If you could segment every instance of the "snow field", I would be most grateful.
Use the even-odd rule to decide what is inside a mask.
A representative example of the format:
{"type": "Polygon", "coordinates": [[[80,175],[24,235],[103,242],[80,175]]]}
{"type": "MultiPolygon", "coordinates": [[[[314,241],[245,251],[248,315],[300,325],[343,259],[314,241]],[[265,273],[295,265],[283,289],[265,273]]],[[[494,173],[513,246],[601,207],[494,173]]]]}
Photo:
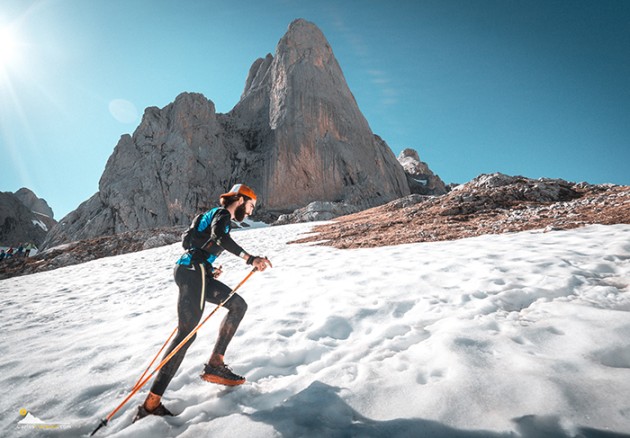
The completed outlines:
{"type": "MultiPolygon", "coordinates": [[[[248,252],[269,256],[275,268],[254,275],[239,291],[250,307],[225,357],[236,372],[249,378],[246,386],[227,388],[202,382],[198,376],[211,352],[224,310],[220,310],[200,331],[164,397],[164,404],[179,416],[172,418],[149,417],[130,426],[136,408],[148,391],[148,385],[98,435],[120,437],[195,436],[403,436],[531,436],[551,431],[558,436],[574,436],[583,427],[630,433],[630,225],[585,227],[577,230],[547,233],[531,232],[369,249],[339,250],[323,246],[285,244],[311,230],[313,223],[238,231],[233,236],[248,252]]],[[[176,325],[177,289],[172,278],[172,267],[182,248],[177,244],[0,282],[1,342],[0,383],[7,394],[0,401],[0,427],[11,436],[86,436],[125,396],[176,325]],[[63,431],[35,431],[16,428],[23,407],[41,419],[70,425],[63,431]]],[[[226,253],[218,259],[225,272],[221,280],[235,286],[249,271],[242,261],[226,253]]]]}

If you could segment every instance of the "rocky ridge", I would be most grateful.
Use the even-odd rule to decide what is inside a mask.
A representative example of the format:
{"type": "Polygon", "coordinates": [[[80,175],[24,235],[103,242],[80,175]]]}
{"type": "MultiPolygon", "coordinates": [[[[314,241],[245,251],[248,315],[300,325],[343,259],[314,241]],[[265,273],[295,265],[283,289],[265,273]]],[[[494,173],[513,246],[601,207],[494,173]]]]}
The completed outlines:
{"type": "Polygon", "coordinates": [[[326,202],[317,201],[311,203],[305,207],[296,210],[290,214],[281,215],[272,225],[283,225],[297,223],[319,221],[325,221],[361,211],[358,207],[344,203],[326,202]]]}
{"type": "MultiPolygon", "coordinates": [[[[537,230],[549,232],[592,224],[605,224],[630,223],[630,186],[596,185],[569,182],[557,179],[535,179],[497,174],[482,175],[442,196],[410,195],[378,207],[341,217],[328,224],[315,227],[315,234],[294,243],[319,243],[341,248],[373,247],[409,243],[451,240],[489,234],[537,230]]],[[[128,232],[75,242],[50,249],[33,257],[12,261],[0,266],[0,279],[42,271],[96,259],[178,242],[185,226],[128,232]]],[[[302,214],[339,208],[344,206],[323,204],[303,209],[302,214]]],[[[313,218],[317,220],[326,220],[324,215],[313,218]]]]}
{"type": "Polygon", "coordinates": [[[45,250],[27,258],[18,258],[6,259],[0,262],[0,280],[16,276],[27,275],[82,263],[106,257],[119,255],[149,249],[174,243],[181,240],[181,235],[185,228],[181,227],[173,227],[169,228],[160,228],[121,233],[114,235],[76,241],[45,250]]]}
{"type": "Polygon", "coordinates": [[[496,234],[539,229],[548,231],[574,228],[590,224],[606,224],[630,223],[630,186],[596,185],[569,182],[557,179],[533,179],[496,173],[489,175],[482,175],[466,184],[458,186],[446,195],[438,197],[414,194],[374,208],[340,218],[329,224],[315,227],[317,234],[297,242],[319,242],[339,248],[371,247],[409,243],[451,240],[488,234],[496,234]]]}

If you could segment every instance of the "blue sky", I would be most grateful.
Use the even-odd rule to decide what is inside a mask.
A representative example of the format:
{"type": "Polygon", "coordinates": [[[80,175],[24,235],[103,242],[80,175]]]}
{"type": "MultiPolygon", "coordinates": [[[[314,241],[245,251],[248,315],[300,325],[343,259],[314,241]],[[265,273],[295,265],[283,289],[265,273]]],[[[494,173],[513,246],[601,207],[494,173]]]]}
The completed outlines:
{"type": "Polygon", "coordinates": [[[98,181],[120,136],[134,131],[146,106],[165,106],[183,91],[200,92],[215,103],[218,112],[227,113],[239,100],[249,68],[256,59],[273,52],[292,19],[304,18],[315,23],[328,39],[360,107],[374,132],[386,140],[396,155],[407,146],[419,150],[420,156],[446,182],[465,182],[482,173],[495,172],[601,183],[630,184],[630,1],[487,0],[398,1],[394,0],[227,1],[157,0],[2,0],[0,7],[0,191],[15,191],[24,186],[46,199],[59,219],[98,191],[98,181]]]}

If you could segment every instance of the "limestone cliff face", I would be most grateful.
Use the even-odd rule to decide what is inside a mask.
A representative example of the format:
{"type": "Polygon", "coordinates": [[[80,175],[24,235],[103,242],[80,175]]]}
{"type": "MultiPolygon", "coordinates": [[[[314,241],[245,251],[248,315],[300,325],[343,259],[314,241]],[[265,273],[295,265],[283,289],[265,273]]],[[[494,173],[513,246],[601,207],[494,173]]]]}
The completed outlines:
{"type": "Polygon", "coordinates": [[[132,135],[123,135],[109,159],[99,184],[99,192],[63,219],[47,236],[47,248],[68,241],[155,227],[186,225],[194,214],[216,204],[219,195],[236,182],[246,182],[259,194],[257,214],[277,215],[291,212],[314,201],[344,202],[362,208],[378,205],[410,193],[405,173],[386,143],[373,134],[348,87],[330,46],[321,32],[315,25],[304,20],[295,20],[278,44],[275,54],[256,60],[250,69],[240,101],[229,114],[217,114],[213,103],[200,94],[184,93],[163,109],[147,108],[141,123],[132,135]]]}
{"type": "Polygon", "coordinates": [[[268,56],[255,62],[251,69],[242,98],[231,113],[243,125],[258,131],[261,141],[258,146],[266,150],[268,160],[259,188],[269,210],[293,210],[314,201],[343,201],[364,207],[376,205],[410,193],[405,175],[389,147],[374,135],[351,93],[331,48],[321,31],[313,24],[303,20],[295,20],[278,44],[275,57],[268,56]]]}
{"type": "Polygon", "coordinates": [[[199,94],[183,93],[174,102],[163,109],[147,108],[141,123],[132,136],[123,136],[109,159],[99,184],[99,197],[111,210],[113,232],[119,232],[168,225],[187,224],[191,213],[210,205],[230,182],[231,164],[235,151],[225,145],[222,139],[222,131],[218,122],[213,103],[199,94]]]}
{"type": "Polygon", "coordinates": [[[234,182],[231,165],[239,159],[238,148],[227,146],[212,102],[199,94],[183,93],[172,103],[162,109],[153,107],[146,109],[141,123],[132,136],[122,136],[109,159],[99,183],[99,192],[60,221],[47,237],[46,246],[50,247],[64,242],[142,229],[187,224],[192,214],[213,205],[224,189],[234,182]]]}

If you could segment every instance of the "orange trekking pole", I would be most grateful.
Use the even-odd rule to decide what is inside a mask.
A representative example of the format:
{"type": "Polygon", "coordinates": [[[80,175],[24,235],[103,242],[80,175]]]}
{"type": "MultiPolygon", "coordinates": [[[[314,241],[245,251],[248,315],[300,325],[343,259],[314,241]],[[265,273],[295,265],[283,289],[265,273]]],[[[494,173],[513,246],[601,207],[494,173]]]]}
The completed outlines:
{"type": "Polygon", "coordinates": [[[191,331],[157,366],[148,376],[140,380],[134,387],[129,395],[113,410],[108,414],[106,418],[102,419],[98,426],[89,436],[93,436],[101,427],[106,426],[111,419],[162,367],[188,342],[216,311],[224,305],[245,282],[256,272],[257,268],[253,268],[248,274],[230,293],[227,298],[217,305],[210,314],[191,331]]]}

